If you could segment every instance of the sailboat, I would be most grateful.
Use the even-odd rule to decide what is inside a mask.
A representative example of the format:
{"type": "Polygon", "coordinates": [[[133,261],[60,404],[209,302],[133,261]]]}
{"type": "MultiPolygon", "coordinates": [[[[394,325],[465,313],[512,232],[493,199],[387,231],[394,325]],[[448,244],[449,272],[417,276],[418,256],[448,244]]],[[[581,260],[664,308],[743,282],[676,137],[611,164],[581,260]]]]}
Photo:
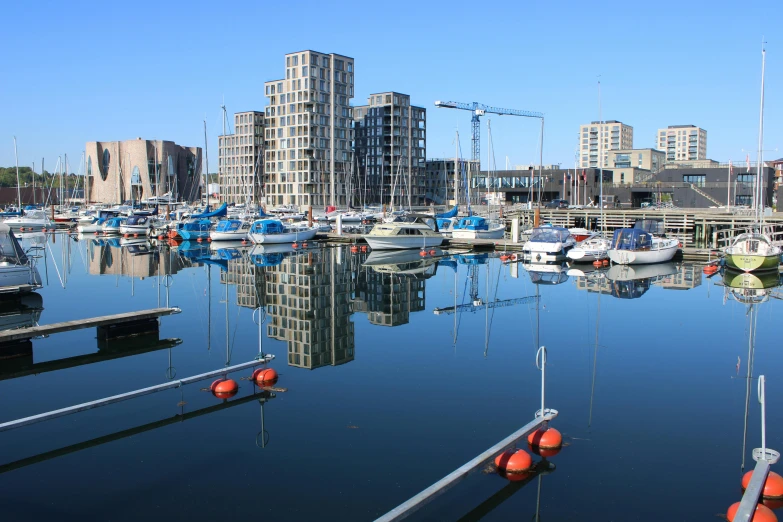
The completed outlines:
{"type": "Polygon", "coordinates": [[[54,226],[51,222],[46,214],[43,210],[31,209],[22,210],[20,183],[18,163],[18,157],[16,141],[16,137],[14,137],[14,145],[16,165],[18,208],[22,215],[7,218],[4,223],[13,229],[18,230],[40,230],[44,228],[49,228],[54,226]]]}
{"type": "Polygon", "coordinates": [[[753,226],[753,230],[747,233],[739,234],[725,250],[725,259],[728,267],[747,272],[762,270],[776,270],[780,267],[781,248],[773,243],[763,227],[764,203],[764,193],[762,173],[763,163],[763,126],[764,104],[765,54],[765,49],[762,44],[761,94],[760,99],[759,137],[756,184],[754,190],[754,206],[756,222],[753,226]]]}

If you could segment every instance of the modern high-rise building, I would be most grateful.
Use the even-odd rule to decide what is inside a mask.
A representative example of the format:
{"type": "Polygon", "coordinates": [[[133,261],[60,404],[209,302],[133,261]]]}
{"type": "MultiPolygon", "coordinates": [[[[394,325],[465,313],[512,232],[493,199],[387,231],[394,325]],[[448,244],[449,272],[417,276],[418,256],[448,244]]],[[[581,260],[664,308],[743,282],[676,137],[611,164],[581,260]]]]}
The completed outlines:
{"type": "Polygon", "coordinates": [[[674,125],[664,129],[659,129],[657,136],[657,148],[662,151],[666,151],[666,162],[701,160],[707,159],[707,131],[693,125],[674,125]]]}
{"type": "Polygon", "coordinates": [[[360,203],[380,204],[390,202],[394,205],[423,205],[425,201],[426,115],[426,109],[410,105],[410,95],[393,92],[370,94],[367,105],[354,108],[355,151],[359,168],[354,193],[360,195],[360,203]]]}
{"type": "Polygon", "coordinates": [[[265,92],[270,104],[266,107],[265,148],[265,187],[266,203],[272,205],[292,204],[302,208],[309,206],[346,205],[348,200],[348,181],[352,170],[352,109],[349,104],[354,94],[354,59],[345,56],[308,50],[285,55],[285,78],[265,83],[265,92]]]}
{"type": "Polygon", "coordinates": [[[605,168],[609,166],[608,158],[610,150],[618,150],[633,149],[633,127],[614,120],[606,120],[602,122],[594,121],[589,124],[580,126],[579,137],[579,168],[605,168]],[[599,152],[602,157],[599,165],[599,152]]]}
{"type": "Polygon", "coordinates": [[[466,187],[472,185],[470,178],[480,171],[478,160],[459,159],[455,173],[455,158],[431,158],[425,162],[425,197],[427,201],[440,205],[455,205],[455,191],[459,192],[460,203],[465,203],[467,195],[466,187]],[[455,186],[455,176],[457,180],[455,186]]]}
{"type": "Polygon", "coordinates": [[[218,136],[218,166],[219,182],[221,189],[221,200],[230,203],[244,203],[249,200],[253,200],[256,194],[260,194],[260,180],[255,178],[257,171],[260,175],[263,169],[262,160],[260,156],[263,150],[264,131],[264,113],[256,111],[234,113],[234,133],[218,136]]]}

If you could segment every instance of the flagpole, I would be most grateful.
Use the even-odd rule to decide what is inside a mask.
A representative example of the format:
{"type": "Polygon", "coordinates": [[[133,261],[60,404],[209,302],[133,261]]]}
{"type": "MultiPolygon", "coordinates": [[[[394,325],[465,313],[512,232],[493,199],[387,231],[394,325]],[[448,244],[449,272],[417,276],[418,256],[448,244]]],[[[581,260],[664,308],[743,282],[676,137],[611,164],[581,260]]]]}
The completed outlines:
{"type": "Polygon", "coordinates": [[[727,182],[727,210],[729,213],[731,208],[730,201],[730,191],[731,183],[732,167],[732,163],[730,159],[729,164],[729,166],[727,182]]]}

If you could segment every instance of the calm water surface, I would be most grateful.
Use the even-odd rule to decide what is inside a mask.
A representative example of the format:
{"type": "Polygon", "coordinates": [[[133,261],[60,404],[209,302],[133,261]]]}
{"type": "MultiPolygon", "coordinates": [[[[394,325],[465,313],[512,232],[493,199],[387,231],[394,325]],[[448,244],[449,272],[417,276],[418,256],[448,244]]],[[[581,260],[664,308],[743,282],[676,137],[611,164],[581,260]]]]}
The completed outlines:
{"type": "Polygon", "coordinates": [[[0,423],[253,360],[261,352],[271,354],[285,392],[263,393],[246,379],[249,369],[231,375],[241,383],[238,395],[224,402],[205,390],[210,380],[0,433],[0,501],[4,520],[213,520],[217,517],[287,520],[372,520],[404,501],[530,421],[540,405],[540,374],[534,362],[538,344],[548,347],[547,405],[561,412],[553,425],[563,432],[567,446],[551,460],[555,471],[523,485],[511,485],[496,474],[477,472],[416,514],[415,520],[534,520],[537,511],[542,520],[627,521],[712,521],[740,498],[741,467],[752,469],[751,449],[760,446],[760,412],[751,380],[746,443],[744,447],[750,326],[756,333],[752,376],[767,376],[767,446],[783,450],[782,385],[777,282],[766,281],[753,307],[724,285],[721,273],[708,280],[697,266],[673,264],[637,273],[590,274],[585,278],[532,270],[488,256],[458,256],[423,261],[418,257],[383,259],[337,247],[318,247],[295,253],[244,248],[216,252],[216,245],[161,246],[60,236],[24,238],[24,247],[40,246],[39,271],[49,283],[22,305],[5,305],[2,324],[49,323],[169,305],[181,307],[182,314],[161,318],[160,335],[127,341],[98,342],[94,328],[33,340],[33,356],[0,361],[0,423]]]}

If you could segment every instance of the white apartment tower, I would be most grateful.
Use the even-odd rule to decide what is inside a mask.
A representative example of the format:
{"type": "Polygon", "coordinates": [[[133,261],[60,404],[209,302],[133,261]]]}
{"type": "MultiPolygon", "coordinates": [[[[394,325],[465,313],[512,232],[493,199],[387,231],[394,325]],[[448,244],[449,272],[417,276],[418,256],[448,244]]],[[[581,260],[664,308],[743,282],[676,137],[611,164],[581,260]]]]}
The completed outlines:
{"type": "Polygon", "coordinates": [[[589,124],[580,126],[579,137],[578,155],[580,168],[605,168],[609,166],[609,150],[620,150],[633,149],[633,127],[614,120],[607,120],[602,122],[594,121],[589,124]],[[599,152],[601,157],[601,161],[599,165],[599,152]]]}
{"type": "Polygon", "coordinates": [[[354,60],[350,57],[307,50],[286,55],[285,79],[265,82],[265,94],[270,101],[266,109],[265,150],[265,187],[266,203],[273,206],[291,204],[303,209],[309,206],[343,205],[347,203],[347,181],[352,171],[352,109],[349,104],[354,94],[354,60]]]}
{"type": "Polygon", "coordinates": [[[664,129],[659,129],[657,137],[657,148],[662,151],[666,151],[666,161],[670,162],[699,160],[703,160],[707,159],[706,151],[707,143],[707,131],[693,125],[674,125],[664,129]]]}
{"type": "Polygon", "coordinates": [[[234,113],[234,133],[222,135],[218,137],[218,165],[219,183],[221,187],[221,200],[230,203],[245,203],[254,199],[254,187],[256,192],[260,192],[260,180],[254,180],[258,168],[259,176],[263,168],[259,157],[263,149],[264,130],[264,113],[256,111],[234,113]]]}

